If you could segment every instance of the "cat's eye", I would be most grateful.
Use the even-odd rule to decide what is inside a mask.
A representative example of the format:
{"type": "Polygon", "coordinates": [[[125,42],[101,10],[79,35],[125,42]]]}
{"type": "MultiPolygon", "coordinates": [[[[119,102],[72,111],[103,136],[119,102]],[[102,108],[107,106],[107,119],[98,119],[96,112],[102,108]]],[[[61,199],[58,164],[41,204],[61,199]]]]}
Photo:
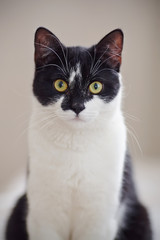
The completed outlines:
{"type": "Polygon", "coordinates": [[[63,80],[59,79],[58,79],[54,82],[54,86],[55,88],[58,92],[62,92],[66,91],[66,90],[68,87],[67,83],[63,80]]]}
{"type": "Polygon", "coordinates": [[[97,94],[101,92],[103,87],[102,83],[101,83],[97,81],[94,81],[96,82],[91,83],[89,87],[90,92],[94,94],[97,94]]]}

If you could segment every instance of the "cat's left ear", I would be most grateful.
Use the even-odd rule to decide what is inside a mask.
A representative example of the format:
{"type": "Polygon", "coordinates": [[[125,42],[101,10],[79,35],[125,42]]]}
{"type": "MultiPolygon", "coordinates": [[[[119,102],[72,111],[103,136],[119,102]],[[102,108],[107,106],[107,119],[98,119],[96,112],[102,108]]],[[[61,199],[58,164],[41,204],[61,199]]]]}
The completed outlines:
{"type": "Polygon", "coordinates": [[[105,63],[111,68],[119,72],[119,70],[121,63],[121,55],[123,47],[123,34],[122,30],[118,29],[116,29],[108,34],[95,46],[96,54],[97,58],[103,63],[103,62],[105,63]]]}
{"type": "Polygon", "coordinates": [[[41,27],[39,28],[38,28],[35,34],[35,39],[34,43],[35,47],[35,62],[36,66],[41,66],[51,59],[57,58],[58,56],[57,52],[61,51],[63,46],[62,45],[58,38],[51,32],[48,29],[41,27]]]}

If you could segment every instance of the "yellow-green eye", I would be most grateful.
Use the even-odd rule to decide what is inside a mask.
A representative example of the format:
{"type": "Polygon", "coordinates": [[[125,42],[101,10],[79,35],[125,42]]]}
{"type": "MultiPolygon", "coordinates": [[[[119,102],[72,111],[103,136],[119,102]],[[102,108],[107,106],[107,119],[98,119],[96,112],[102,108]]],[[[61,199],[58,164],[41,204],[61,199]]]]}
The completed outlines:
{"type": "Polygon", "coordinates": [[[63,80],[59,79],[57,79],[54,84],[56,90],[60,92],[64,92],[68,87],[67,83],[63,80]]]}
{"type": "Polygon", "coordinates": [[[103,87],[102,83],[101,83],[97,81],[96,81],[92,83],[91,83],[89,87],[89,89],[91,93],[96,94],[100,93],[103,87]]]}

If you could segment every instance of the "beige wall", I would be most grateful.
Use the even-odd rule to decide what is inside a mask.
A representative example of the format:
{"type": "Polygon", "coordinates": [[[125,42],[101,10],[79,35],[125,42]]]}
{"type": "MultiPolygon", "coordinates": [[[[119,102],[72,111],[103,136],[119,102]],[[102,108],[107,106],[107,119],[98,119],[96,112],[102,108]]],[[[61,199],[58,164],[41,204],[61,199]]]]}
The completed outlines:
{"type": "MultiPolygon", "coordinates": [[[[110,1],[104,0],[95,1],[89,0],[81,0],[77,1],[73,0],[63,1],[58,0],[32,1],[16,0],[12,1],[6,0],[1,0],[0,3],[0,190],[2,190],[9,179],[16,175],[20,169],[24,169],[28,154],[27,151],[27,123],[30,112],[30,100],[34,66],[33,61],[33,43],[34,33],[37,27],[44,26],[50,29],[54,33],[67,45],[80,45],[89,46],[97,42],[106,34],[110,31],[118,27],[123,29],[125,36],[125,40],[122,69],[125,87],[124,102],[124,112],[134,116],[140,120],[134,120],[127,117],[127,123],[134,128],[140,145],[142,149],[144,157],[160,157],[160,130],[159,126],[160,120],[160,79],[159,75],[160,65],[160,27],[160,0],[114,0],[110,1]]],[[[138,148],[135,140],[131,141],[131,148],[134,156],[137,158],[143,156],[138,148]]]]}

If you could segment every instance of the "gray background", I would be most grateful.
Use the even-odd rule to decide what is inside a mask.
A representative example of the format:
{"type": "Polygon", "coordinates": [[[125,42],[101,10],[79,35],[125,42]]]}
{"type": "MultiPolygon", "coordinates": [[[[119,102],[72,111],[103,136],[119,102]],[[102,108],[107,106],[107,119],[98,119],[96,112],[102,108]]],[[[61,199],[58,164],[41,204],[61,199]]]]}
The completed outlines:
{"type": "MultiPolygon", "coordinates": [[[[49,29],[60,38],[63,43],[70,46],[75,45],[89,46],[98,42],[106,34],[116,28],[121,28],[124,32],[125,38],[122,62],[122,71],[124,86],[124,90],[123,109],[129,131],[129,143],[132,154],[134,158],[136,177],[140,187],[143,192],[142,196],[148,205],[151,201],[151,207],[155,206],[159,206],[158,197],[153,194],[159,190],[157,189],[151,195],[151,190],[155,187],[158,187],[158,180],[153,178],[153,176],[159,176],[160,146],[160,130],[159,126],[160,122],[160,79],[159,75],[160,65],[160,0],[114,0],[110,1],[104,0],[95,1],[89,0],[81,0],[77,1],[73,0],[63,1],[58,0],[32,1],[16,0],[12,1],[6,0],[1,0],[0,3],[0,110],[0,196],[6,192],[7,186],[18,176],[25,171],[28,156],[27,143],[27,131],[28,121],[31,110],[32,81],[34,72],[33,50],[34,33],[37,27],[43,26],[49,29]],[[150,192],[145,191],[148,188],[150,192]]],[[[160,220],[156,219],[157,224],[160,220]]]]}

